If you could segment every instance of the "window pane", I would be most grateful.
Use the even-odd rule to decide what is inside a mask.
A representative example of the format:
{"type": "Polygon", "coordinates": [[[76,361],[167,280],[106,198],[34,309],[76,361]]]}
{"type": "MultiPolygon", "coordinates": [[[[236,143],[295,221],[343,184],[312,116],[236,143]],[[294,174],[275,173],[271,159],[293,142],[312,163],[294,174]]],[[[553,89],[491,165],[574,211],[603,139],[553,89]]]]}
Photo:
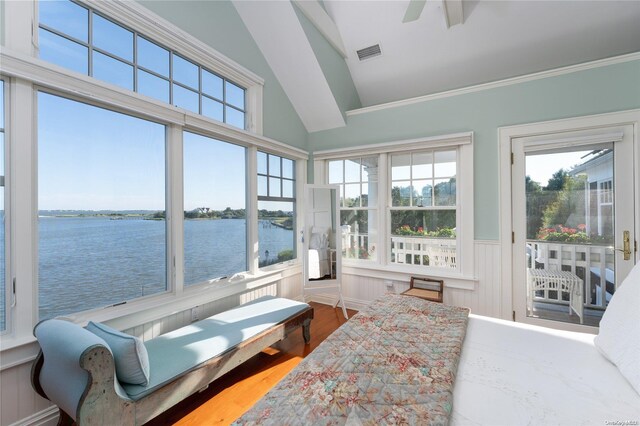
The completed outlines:
{"type": "Polygon", "coordinates": [[[362,181],[365,182],[370,180],[373,181],[378,181],[378,157],[365,157],[361,159],[362,165],[362,181]]]}
{"type": "Polygon", "coordinates": [[[38,3],[39,15],[39,22],[54,29],[86,43],[88,42],[88,10],[70,1],[65,0],[63,1],[41,1],[38,3]]]}
{"type": "Polygon", "coordinates": [[[434,180],[435,204],[437,206],[456,206],[456,178],[452,178],[448,180],[434,180]]]}
{"type": "Polygon", "coordinates": [[[456,175],[456,151],[440,151],[435,153],[435,162],[434,166],[435,170],[435,177],[452,177],[456,175]]]}
{"type": "Polygon", "coordinates": [[[284,262],[296,258],[295,245],[294,220],[294,203],[288,202],[258,201],[258,231],[259,253],[259,266],[262,267],[272,264],[284,262]]]}
{"type": "Polygon", "coordinates": [[[283,189],[282,196],[284,197],[293,198],[294,196],[294,182],[291,180],[282,179],[282,184],[283,189]]]}
{"type": "Polygon", "coordinates": [[[329,184],[342,183],[343,181],[343,163],[342,159],[337,161],[329,161],[329,184]]]}
{"type": "Polygon", "coordinates": [[[269,196],[274,197],[281,197],[281,191],[280,184],[281,180],[277,178],[271,178],[270,176],[269,181],[269,196]]]}
{"type": "Polygon", "coordinates": [[[93,76],[101,80],[115,84],[130,90],[133,90],[133,67],[125,63],[95,51],[93,53],[93,76]]]}
{"type": "Polygon", "coordinates": [[[226,123],[241,129],[245,129],[245,114],[239,111],[229,107],[225,106],[226,113],[226,117],[225,121],[226,123]]]}
{"type": "Polygon", "coordinates": [[[432,172],[433,154],[430,152],[426,153],[417,153],[413,154],[412,163],[412,179],[420,179],[429,178],[433,177],[432,172]]]}
{"type": "Polygon", "coordinates": [[[88,48],[52,33],[43,29],[39,29],[39,36],[40,58],[44,60],[83,74],[88,75],[88,48]]]}
{"type": "Polygon", "coordinates": [[[163,79],[141,70],[138,70],[138,92],[144,95],[152,97],[167,103],[169,102],[169,82],[163,79]]]}
{"type": "Polygon", "coordinates": [[[294,161],[289,159],[283,158],[282,161],[282,175],[283,177],[293,179],[294,177],[294,161]]]}
{"type": "Polygon", "coordinates": [[[137,38],[137,61],[138,65],[168,78],[169,76],[169,51],[139,36],[137,38]]]}
{"type": "Polygon", "coordinates": [[[361,167],[359,158],[354,160],[345,160],[345,177],[344,182],[360,182],[361,179],[360,172],[361,167]]]}
{"type": "Polygon", "coordinates": [[[173,104],[178,107],[186,109],[199,114],[199,95],[195,92],[174,84],[173,87],[173,104]]]}
{"type": "Polygon", "coordinates": [[[244,110],[245,106],[245,90],[227,81],[225,81],[225,102],[238,108],[244,110]]]}
{"type": "Polygon", "coordinates": [[[281,176],[281,165],[280,163],[281,157],[273,155],[269,155],[269,173],[267,173],[271,176],[281,176]]]}
{"type": "Polygon", "coordinates": [[[199,89],[198,74],[198,66],[186,60],[178,55],[174,54],[173,57],[173,80],[181,83],[192,88],[197,90],[199,89]]]}
{"type": "Polygon", "coordinates": [[[258,196],[268,196],[268,178],[265,176],[258,176],[258,196]]]}
{"type": "Polygon", "coordinates": [[[410,179],[410,168],[411,154],[403,154],[401,155],[392,155],[392,180],[406,180],[410,179]]]}
{"type": "Polygon", "coordinates": [[[344,207],[360,207],[360,184],[344,184],[345,190],[344,207]]]}
{"type": "Polygon", "coordinates": [[[391,229],[390,262],[394,264],[402,264],[419,265],[443,268],[456,268],[456,214],[455,210],[410,210],[391,210],[391,229]]]}
{"type": "Polygon", "coordinates": [[[219,102],[206,97],[207,96],[202,96],[202,115],[206,116],[213,119],[223,122],[223,104],[219,102]]]}
{"type": "Polygon", "coordinates": [[[206,70],[202,69],[202,92],[207,94],[220,100],[223,100],[223,79],[212,73],[206,70]]]}
{"type": "Polygon", "coordinates": [[[257,154],[257,173],[262,174],[266,175],[267,173],[267,154],[263,152],[258,151],[257,154]]]}
{"type": "Polygon", "coordinates": [[[374,261],[378,258],[376,249],[377,243],[377,232],[376,228],[377,220],[377,210],[344,210],[340,212],[341,218],[341,229],[343,258],[352,259],[361,259],[374,261]]]}
{"type": "Polygon", "coordinates": [[[184,281],[186,286],[221,277],[228,276],[247,270],[246,242],[245,189],[246,172],[245,167],[245,148],[192,133],[184,132],[184,206],[185,210],[184,233],[184,260],[185,264],[184,281]]]}
{"type": "Polygon", "coordinates": [[[430,207],[433,205],[432,196],[432,180],[417,180],[413,182],[413,206],[422,207],[430,207]]]}
{"type": "Polygon", "coordinates": [[[93,15],[92,41],[94,46],[99,48],[128,61],[133,62],[133,33],[118,25],[94,13],[93,15]]]}
{"type": "Polygon", "coordinates": [[[409,206],[410,204],[411,194],[412,190],[411,185],[409,181],[399,182],[394,182],[391,193],[392,195],[392,206],[409,206]]]}
{"type": "Polygon", "coordinates": [[[166,227],[164,219],[165,199],[165,127],[159,124],[43,93],[38,93],[38,176],[39,234],[39,317],[43,319],[109,305],[165,291],[167,287],[166,276],[166,227]]]}

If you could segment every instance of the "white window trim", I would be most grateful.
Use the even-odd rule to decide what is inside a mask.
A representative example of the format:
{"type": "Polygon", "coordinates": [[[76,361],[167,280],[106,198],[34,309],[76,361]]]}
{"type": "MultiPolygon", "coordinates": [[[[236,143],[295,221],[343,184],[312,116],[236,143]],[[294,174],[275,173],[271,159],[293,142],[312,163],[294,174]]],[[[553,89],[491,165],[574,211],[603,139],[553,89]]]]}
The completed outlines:
{"type": "Polygon", "coordinates": [[[438,268],[415,266],[390,265],[388,260],[389,230],[387,229],[389,210],[387,204],[387,196],[379,197],[378,208],[379,225],[378,261],[344,261],[344,271],[372,277],[404,281],[407,275],[426,274],[432,276],[447,278],[446,286],[456,288],[473,289],[476,279],[474,275],[474,207],[473,142],[473,132],[460,133],[345,148],[317,151],[313,152],[314,164],[314,182],[326,183],[328,178],[328,161],[380,154],[379,162],[378,193],[385,194],[389,193],[388,182],[389,169],[387,154],[442,148],[457,149],[457,168],[458,172],[456,189],[458,194],[457,214],[458,236],[458,258],[459,268],[456,272],[438,268]]]}
{"type": "MultiPolygon", "coordinates": [[[[137,4],[123,1],[104,2],[92,0],[82,2],[129,27],[247,88],[246,112],[249,116],[247,130],[240,129],[44,61],[36,57],[36,42],[31,35],[37,32],[37,4],[33,2],[6,2],[5,15],[13,18],[5,21],[5,44],[0,52],[0,73],[4,78],[8,101],[5,142],[10,151],[6,192],[11,199],[9,212],[12,243],[9,258],[8,278],[17,277],[17,307],[7,313],[7,331],[0,340],[1,369],[32,353],[34,338],[32,332],[37,316],[38,287],[27,283],[36,283],[38,267],[37,250],[37,142],[36,99],[38,89],[81,102],[167,125],[167,182],[166,187],[168,292],[130,301],[126,305],[91,310],[68,316],[74,321],[82,324],[88,320],[107,321],[123,329],[166,316],[183,307],[187,308],[269,284],[301,272],[299,244],[297,259],[258,270],[256,260],[249,257],[249,270],[229,279],[183,288],[182,275],[184,268],[182,250],[184,237],[181,219],[170,216],[183,211],[182,168],[182,131],[189,131],[246,147],[248,159],[256,149],[293,159],[296,163],[296,176],[306,177],[307,152],[261,135],[263,80],[137,4]],[[16,235],[24,235],[30,238],[12,238],[16,235]],[[173,40],[166,40],[149,29],[173,40]]],[[[251,183],[258,170],[254,161],[248,161],[247,178],[247,221],[254,219],[256,214],[248,210],[257,205],[257,190],[251,183]]],[[[257,244],[257,226],[248,225],[248,244],[257,244]]],[[[301,199],[303,179],[297,179],[296,196],[301,199]]]]}
{"type": "MultiPolygon", "coordinates": [[[[150,39],[178,53],[185,58],[213,71],[246,89],[245,118],[247,131],[261,135],[263,131],[263,95],[264,79],[249,70],[138,3],[132,1],[112,0],[74,0],[79,3],[91,8],[150,39]]],[[[13,19],[5,19],[5,45],[3,49],[5,53],[14,52],[11,56],[22,55],[32,58],[37,57],[38,45],[38,2],[33,1],[5,2],[5,17],[10,15],[13,19]]],[[[107,87],[117,87],[108,83],[107,87]]],[[[95,80],[89,76],[90,81],[95,80]]]]}
{"type": "MultiPolygon", "coordinates": [[[[558,144],[558,146],[573,146],[575,138],[559,140],[546,138],[545,135],[567,132],[579,133],[583,140],[590,143],[612,142],[611,133],[598,133],[598,128],[626,125],[632,125],[634,129],[634,147],[640,147],[640,109],[629,110],[578,117],[503,127],[498,128],[499,158],[499,213],[500,233],[499,240],[501,248],[501,286],[500,317],[504,319],[511,319],[514,307],[513,290],[514,269],[513,265],[512,244],[513,223],[512,206],[513,198],[511,178],[512,168],[511,156],[512,152],[512,139],[531,138],[535,140],[540,140],[543,146],[546,140],[548,144],[558,144]],[[567,144],[562,143],[567,140],[567,144]]],[[[635,223],[640,224],[640,186],[636,184],[635,193],[635,223]]],[[[640,170],[640,149],[635,149],[634,170],[640,170]]],[[[635,240],[640,240],[640,226],[636,226],[635,240]]],[[[640,254],[636,253],[636,259],[640,261],[640,254]]]]}

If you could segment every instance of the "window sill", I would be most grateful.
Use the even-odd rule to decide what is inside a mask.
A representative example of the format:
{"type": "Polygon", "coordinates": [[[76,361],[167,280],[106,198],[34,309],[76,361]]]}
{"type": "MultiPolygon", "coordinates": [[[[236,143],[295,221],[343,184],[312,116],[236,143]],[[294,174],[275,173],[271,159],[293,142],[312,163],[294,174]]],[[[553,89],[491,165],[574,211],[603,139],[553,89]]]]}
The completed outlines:
{"type": "Polygon", "coordinates": [[[453,288],[474,291],[476,287],[478,279],[474,277],[460,273],[453,273],[439,269],[433,269],[425,271],[417,271],[413,268],[392,266],[354,264],[352,263],[348,264],[344,263],[342,268],[344,274],[362,276],[387,280],[392,280],[398,282],[409,283],[411,276],[426,276],[445,280],[445,288],[453,288]]]}
{"type": "Polygon", "coordinates": [[[74,322],[85,325],[89,320],[103,322],[108,322],[111,327],[122,330],[161,319],[172,314],[186,310],[196,306],[244,292],[263,286],[300,272],[301,268],[299,263],[283,263],[267,270],[263,269],[255,274],[243,272],[222,280],[212,281],[197,285],[186,287],[180,295],[169,293],[115,307],[85,312],[68,317],[74,322]]]}

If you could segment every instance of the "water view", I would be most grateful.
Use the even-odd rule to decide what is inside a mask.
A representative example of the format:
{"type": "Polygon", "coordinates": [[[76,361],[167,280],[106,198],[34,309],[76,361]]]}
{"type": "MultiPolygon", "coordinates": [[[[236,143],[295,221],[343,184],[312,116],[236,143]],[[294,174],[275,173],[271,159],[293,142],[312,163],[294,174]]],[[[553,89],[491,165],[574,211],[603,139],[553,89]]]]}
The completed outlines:
{"type": "MultiPolygon", "coordinates": [[[[75,216],[39,216],[39,316],[43,319],[99,307],[104,307],[140,297],[163,292],[167,289],[166,272],[167,263],[165,220],[146,220],[141,216],[111,216],[107,215],[75,216]]],[[[246,259],[246,219],[218,219],[214,220],[184,220],[185,242],[185,286],[247,270],[246,259]]],[[[273,224],[271,220],[259,220],[260,264],[273,263],[278,260],[278,254],[292,250],[293,231],[273,224]]]]}

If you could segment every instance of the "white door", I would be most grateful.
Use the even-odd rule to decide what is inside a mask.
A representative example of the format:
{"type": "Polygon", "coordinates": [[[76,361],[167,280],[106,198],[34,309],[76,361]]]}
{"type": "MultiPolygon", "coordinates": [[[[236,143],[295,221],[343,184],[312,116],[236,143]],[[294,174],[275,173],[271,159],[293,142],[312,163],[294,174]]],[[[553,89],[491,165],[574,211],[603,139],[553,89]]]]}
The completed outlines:
{"type": "Polygon", "coordinates": [[[632,268],[635,260],[634,197],[634,127],[629,125],[512,139],[513,164],[512,168],[513,272],[513,302],[516,320],[559,328],[587,330],[583,327],[597,327],[609,301],[616,289],[632,268]]]}

